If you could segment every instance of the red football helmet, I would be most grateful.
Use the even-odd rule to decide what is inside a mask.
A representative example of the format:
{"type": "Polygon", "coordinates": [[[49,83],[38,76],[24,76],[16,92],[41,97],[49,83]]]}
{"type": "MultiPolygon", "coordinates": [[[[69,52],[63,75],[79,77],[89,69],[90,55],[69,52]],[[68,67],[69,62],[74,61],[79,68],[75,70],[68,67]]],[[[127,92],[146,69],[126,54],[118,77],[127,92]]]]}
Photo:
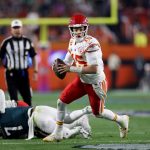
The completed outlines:
{"type": "Polygon", "coordinates": [[[69,23],[69,29],[72,37],[74,37],[81,40],[82,39],[87,35],[88,25],[88,21],[87,17],[83,16],[85,15],[80,14],[76,14],[72,16],[69,23]]]}

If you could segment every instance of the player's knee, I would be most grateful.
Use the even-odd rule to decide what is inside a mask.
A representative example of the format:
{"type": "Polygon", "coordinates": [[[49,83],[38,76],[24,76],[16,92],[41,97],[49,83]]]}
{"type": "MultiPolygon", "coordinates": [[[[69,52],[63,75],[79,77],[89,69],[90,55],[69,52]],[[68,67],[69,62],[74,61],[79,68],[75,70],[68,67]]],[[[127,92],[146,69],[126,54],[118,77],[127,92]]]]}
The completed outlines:
{"type": "Polygon", "coordinates": [[[59,99],[57,100],[57,104],[58,106],[65,105],[66,105],[64,102],[63,103],[61,99],[59,99]]]}

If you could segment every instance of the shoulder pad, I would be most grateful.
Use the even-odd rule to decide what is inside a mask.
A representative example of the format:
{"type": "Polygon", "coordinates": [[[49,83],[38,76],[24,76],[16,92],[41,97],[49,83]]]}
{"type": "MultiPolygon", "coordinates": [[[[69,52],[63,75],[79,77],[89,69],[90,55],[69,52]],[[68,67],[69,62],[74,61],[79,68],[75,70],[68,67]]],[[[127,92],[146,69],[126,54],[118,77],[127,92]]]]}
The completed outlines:
{"type": "Polygon", "coordinates": [[[88,37],[84,40],[87,42],[87,47],[85,51],[86,53],[86,51],[90,52],[95,51],[99,49],[100,49],[100,45],[97,39],[91,36],[86,36],[88,37]]]}

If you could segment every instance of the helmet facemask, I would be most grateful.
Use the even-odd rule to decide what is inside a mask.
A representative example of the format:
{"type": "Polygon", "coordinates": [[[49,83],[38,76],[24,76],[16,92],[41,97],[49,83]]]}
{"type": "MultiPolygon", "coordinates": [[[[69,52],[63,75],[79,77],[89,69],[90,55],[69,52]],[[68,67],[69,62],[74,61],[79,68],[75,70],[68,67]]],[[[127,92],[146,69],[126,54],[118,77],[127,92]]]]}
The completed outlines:
{"type": "Polygon", "coordinates": [[[74,37],[75,38],[77,42],[79,42],[83,41],[84,37],[87,35],[88,27],[87,25],[72,25],[74,26],[69,26],[69,30],[70,30],[71,37],[74,37]]]}

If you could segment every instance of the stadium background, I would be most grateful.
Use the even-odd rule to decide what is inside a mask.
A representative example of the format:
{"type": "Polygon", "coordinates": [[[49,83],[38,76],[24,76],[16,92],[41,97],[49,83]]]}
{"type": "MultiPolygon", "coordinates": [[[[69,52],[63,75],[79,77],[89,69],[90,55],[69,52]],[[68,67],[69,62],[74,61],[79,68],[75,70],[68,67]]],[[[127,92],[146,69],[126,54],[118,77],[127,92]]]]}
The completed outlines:
{"type": "MultiPolygon", "coordinates": [[[[118,130],[116,126],[104,120],[97,121],[92,117],[90,117],[90,121],[93,131],[93,138],[85,141],[85,140],[78,137],[70,140],[65,140],[61,143],[55,144],[50,143],[46,144],[39,140],[35,139],[31,141],[17,140],[0,140],[1,148],[2,150],[15,148],[19,150],[30,149],[47,149],[51,146],[51,149],[70,149],[75,146],[91,144],[91,145],[107,143],[117,143],[122,145],[128,143],[134,144],[137,143],[150,143],[149,123],[150,121],[149,115],[150,101],[149,87],[150,75],[149,65],[146,65],[142,78],[146,78],[145,86],[139,88],[140,81],[135,70],[135,61],[138,56],[141,56],[144,60],[144,64],[150,64],[150,0],[74,0],[70,1],[60,0],[20,0],[16,1],[10,0],[0,0],[0,42],[9,35],[11,19],[20,18],[24,24],[24,33],[33,40],[38,54],[39,68],[39,76],[38,81],[32,81],[32,69],[30,69],[30,79],[33,92],[33,105],[50,105],[56,107],[56,101],[60,92],[75,76],[75,74],[68,74],[64,80],[57,79],[51,69],[51,64],[56,57],[64,58],[66,52],[70,35],[69,31],[67,27],[68,19],[74,12],[81,12],[89,17],[89,33],[95,37],[100,41],[103,53],[103,57],[105,65],[105,74],[106,72],[109,87],[108,96],[108,101],[106,101],[106,106],[116,112],[121,113],[126,113],[130,115],[130,130],[128,138],[122,141],[118,136],[118,130]],[[111,86],[112,80],[110,70],[107,65],[108,57],[114,51],[121,59],[121,66],[119,69],[116,84],[117,85],[115,90],[111,90],[111,86]]],[[[69,110],[78,109],[88,105],[87,97],[83,97],[80,101],[73,103],[67,107],[69,110]]],[[[7,91],[4,74],[4,68],[0,66],[0,88],[7,91]]],[[[134,145],[132,148],[135,149],[134,145]]]]}
{"type": "MultiPolygon", "coordinates": [[[[111,87],[111,82],[112,80],[110,71],[107,65],[107,60],[109,56],[114,51],[121,59],[122,64],[120,68],[119,68],[117,80],[116,79],[117,88],[136,88],[139,82],[138,77],[135,71],[134,60],[139,56],[143,56],[145,63],[150,63],[150,55],[149,51],[150,47],[150,19],[149,0],[142,0],[144,1],[136,0],[129,1],[127,0],[105,0],[97,0],[93,1],[87,0],[78,0],[68,1],[60,0],[54,1],[48,0],[28,1],[20,0],[16,2],[9,0],[6,1],[2,0],[0,3],[0,41],[1,41],[10,34],[10,23],[12,19],[17,18],[22,18],[24,25],[24,31],[25,35],[29,36],[34,42],[38,54],[39,66],[39,78],[38,82],[34,82],[31,77],[31,83],[33,90],[40,91],[46,91],[62,89],[74,78],[75,74],[69,74],[66,79],[62,81],[56,78],[52,71],[50,66],[52,62],[55,58],[59,57],[63,58],[66,52],[68,45],[68,41],[70,37],[69,31],[67,27],[68,22],[68,18],[75,12],[81,12],[88,16],[90,25],[89,28],[89,34],[93,35],[100,41],[103,52],[103,57],[105,64],[105,70],[107,77],[109,87],[111,87]]],[[[4,77],[3,68],[1,68],[0,81],[0,88],[7,90],[4,77]]],[[[32,73],[32,69],[30,72],[32,73]]]]}

